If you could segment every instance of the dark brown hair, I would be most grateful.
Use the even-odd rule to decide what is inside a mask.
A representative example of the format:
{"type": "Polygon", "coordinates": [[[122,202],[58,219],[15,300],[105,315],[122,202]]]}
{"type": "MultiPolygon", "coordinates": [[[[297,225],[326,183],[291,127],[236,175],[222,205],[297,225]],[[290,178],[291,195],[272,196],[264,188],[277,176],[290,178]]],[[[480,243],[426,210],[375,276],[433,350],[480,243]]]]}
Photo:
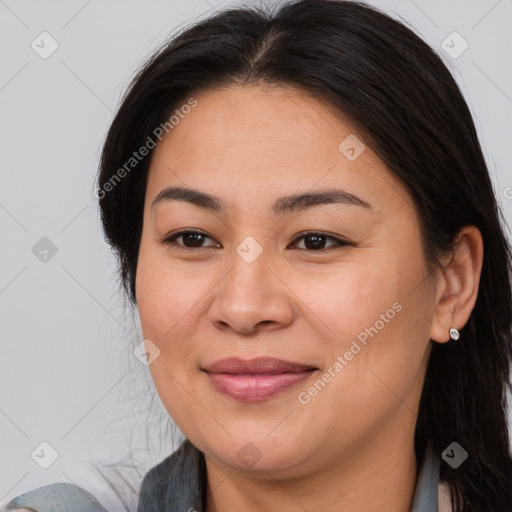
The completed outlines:
{"type": "Polygon", "coordinates": [[[220,12],[180,32],[153,55],[135,77],[109,129],[103,149],[98,182],[101,213],[106,237],[119,257],[121,281],[135,304],[135,276],[142,228],[144,196],[151,154],[119,179],[114,176],[146,141],[193,92],[231,84],[288,84],[325,99],[351,121],[369,145],[410,192],[419,213],[426,259],[432,272],[439,264],[439,256],[452,250],[456,234],[466,225],[476,225],[482,233],[485,251],[478,300],[458,343],[433,344],[421,400],[415,435],[417,461],[421,461],[428,441],[438,454],[456,440],[470,455],[457,470],[442,462],[441,477],[451,486],[455,511],[512,511],[512,467],[507,420],[507,398],[512,340],[511,251],[504,232],[503,222],[470,111],[455,81],[438,55],[412,30],[369,5],[353,1],[303,0],[284,2],[272,13],[261,7],[232,8],[220,12]]]}

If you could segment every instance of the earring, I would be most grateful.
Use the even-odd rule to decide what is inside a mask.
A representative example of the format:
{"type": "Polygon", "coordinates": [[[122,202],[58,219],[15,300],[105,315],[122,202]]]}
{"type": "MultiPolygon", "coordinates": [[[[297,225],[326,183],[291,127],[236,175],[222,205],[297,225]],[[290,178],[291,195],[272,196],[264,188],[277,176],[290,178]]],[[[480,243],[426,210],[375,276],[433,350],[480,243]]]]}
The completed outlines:
{"type": "Polygon", "coordinates": [[[450,336],[452,340],[458,340],[460,336],[460,334],[458,330],[454,328],[451,328],[450,331],[450,336]]]}

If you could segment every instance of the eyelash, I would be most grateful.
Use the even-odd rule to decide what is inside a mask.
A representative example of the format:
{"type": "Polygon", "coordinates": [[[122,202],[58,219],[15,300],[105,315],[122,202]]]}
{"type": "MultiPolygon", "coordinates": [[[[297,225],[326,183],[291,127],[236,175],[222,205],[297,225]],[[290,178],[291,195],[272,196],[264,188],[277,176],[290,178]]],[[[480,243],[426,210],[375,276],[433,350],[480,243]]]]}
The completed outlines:
{"type": "MultiPolygon", "coordinates": [[[[321,232],[310,231],[299,233],[299,234],[292,242],[293,245],[302,239],[312,235],[319,235],[335,242],[335,245],[325,248],[316,250],[304,249],[298,249],[310,253],[319,252],[323,252],[334,247],[340,248],[344,246],[354,245],[349,242],[326,234],[321,232]]],[[[191,251],[208,248],[206,247],[186,247],[180,244],[176,244],[175,240],[181,236],[187,234],[197,234],[202,235],[213,240],[213,238],[208,236],[206,233],[199,231],[186,229],[171,234],[160,241],[165,246],[173,244],[177,245],[180,250],[191,251]]]]}

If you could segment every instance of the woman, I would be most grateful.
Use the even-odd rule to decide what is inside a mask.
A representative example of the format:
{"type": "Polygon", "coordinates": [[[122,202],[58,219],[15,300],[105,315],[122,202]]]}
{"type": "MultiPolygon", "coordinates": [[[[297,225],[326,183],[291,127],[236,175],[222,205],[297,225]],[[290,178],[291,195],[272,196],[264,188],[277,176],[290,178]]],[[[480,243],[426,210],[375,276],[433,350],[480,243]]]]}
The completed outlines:
{"type": "MultiPolygon", "coordinates": [[[[331,0],[304,0],[282,4],[273,15],[252,7],[226,10],[183,31],[150,59],[135,78],[109,130],[103,151],[97,191],[106,237],[119,256],[121,280],[139,313],[149,367],[162,403],[187,439],[180,448],[146,474],[141,487],[137,511],[323,510],[464,511],[512,511],[512,473],[506,404],[512,343],[511,255],[473,120],[456,83],[438,56],[408,28],[366,4],[331,0]]],[[[13,506],[31,506],[18,497],[13,506]]]]}

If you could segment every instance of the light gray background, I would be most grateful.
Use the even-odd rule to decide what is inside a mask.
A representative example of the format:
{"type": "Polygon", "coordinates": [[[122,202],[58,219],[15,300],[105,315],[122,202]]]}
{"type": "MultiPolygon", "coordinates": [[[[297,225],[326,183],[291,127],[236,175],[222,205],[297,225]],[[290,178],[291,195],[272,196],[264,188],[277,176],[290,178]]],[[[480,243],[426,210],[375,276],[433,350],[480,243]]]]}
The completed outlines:
{"type": "MultiPolygon", "coordinates": [[[[149,392],[152,384],[148,369],[131,354],[137,343],[137,326],[124,307],[115,276],[115,262],[102,237],[93,189],[100,147],[121,95],[137,67],[174,29],[236,2],[206,0],[186,1],[46,1],[0,0],[0,46],[2,53],[0,75],[0,168],[1,176],[0,203],[1,249],[0,253],[1,375],[0,402],[0,504],[35,487],[59,481],[76,483],[96,494],[111,511],[120,510],[120,503],[110,496],[91,462],[118,461],[121,471],[131,446],[139,474],[125,473],[137,490],[144,472],[170,453],[175,446],[161,429],[166,413],[158,400],[151,404],[149,392]],[[30,46],[43,30],[49,32],[60,46],[48,59],[41,58],[30,46]],[[58,459],[47,469],[40,468],[30,455],[45,440],[58,452],[58,459]],[[39,261],[31,249],[42,237],[50,238],[58,252],[46,262],[39,261]],[[148,421],[147,410],[153,404],[156,415],[148,421]]],[[[473,113],[499,199],[510,226],[512,217],[512,105],[511,36],[512,0],[383,0],[369,2],[408,22],[432,46],[437,49],[457,79],[473,113]],[[455,30],[469,43],[469,48],[456,60],[444,54],[440,44],[455,30]]],[[[137,498],[127,497],[133,510],[137,498]]]]}

